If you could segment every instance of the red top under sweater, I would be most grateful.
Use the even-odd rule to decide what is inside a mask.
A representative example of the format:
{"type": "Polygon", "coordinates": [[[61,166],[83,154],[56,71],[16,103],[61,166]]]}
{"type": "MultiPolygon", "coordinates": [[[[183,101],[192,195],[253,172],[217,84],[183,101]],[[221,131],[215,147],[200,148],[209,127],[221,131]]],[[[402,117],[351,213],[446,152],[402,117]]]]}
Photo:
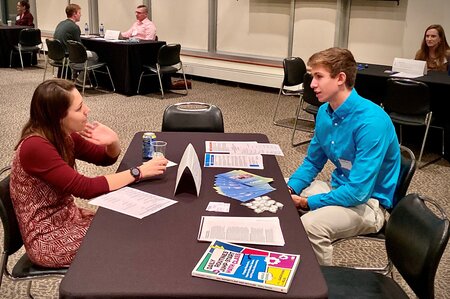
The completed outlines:
{"type": "MultiPolygon", "coordinates": [[[[73,196],[89,199],[110,191],[106,178],[102,176],[91,178],[85,177],[69,166],[58,153],[55,147],[45,139],[39,136],[30,136],[23,141],[18,148],[13,159],[10,184],[11,196],[27,254],[35,264],[50,267],[61,267],[70,265],[92,220],[94,213],[76,206],[73,196]]],[[[104,166],[113,164],[117,159],[109,157],[105,152],[105,148],[88,142],[75,132],[71,135],[74,145],[75,158],[84,161],[104,166]]]]}

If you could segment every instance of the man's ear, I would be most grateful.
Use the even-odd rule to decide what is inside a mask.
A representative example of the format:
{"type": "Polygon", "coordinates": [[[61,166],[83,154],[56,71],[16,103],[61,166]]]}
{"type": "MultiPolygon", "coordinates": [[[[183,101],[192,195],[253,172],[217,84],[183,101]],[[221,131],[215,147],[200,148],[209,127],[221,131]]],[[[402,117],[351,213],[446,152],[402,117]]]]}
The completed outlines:
{"type": "Polygon", "coordinates": [[[345,85],[346,79],[346,74],[344,72],[340,72],[337,76],[338,80],[338,85],[345,85]]]}

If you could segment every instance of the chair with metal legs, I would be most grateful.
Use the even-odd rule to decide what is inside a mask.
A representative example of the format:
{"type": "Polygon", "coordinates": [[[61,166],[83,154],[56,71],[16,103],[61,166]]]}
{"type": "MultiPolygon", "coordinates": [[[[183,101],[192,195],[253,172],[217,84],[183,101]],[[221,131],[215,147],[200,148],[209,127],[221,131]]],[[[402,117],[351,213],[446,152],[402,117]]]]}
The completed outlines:
{"type": "MultiPolygon", "coordinates": [[[[434,201],[418,194],[408,194],[394,209],[386,225],[386,240],[385,244],[387,255],[389,259],[418,298],[434,298],[435,294],[434,282],[438,266],[449,239],[449,221],[443,209],[434,201]],[[427,205],[432,205],[435,209],[430,209],[427,205]]],[[[328,298],[390,298],[394,299],[403,298],[410,298],[400,286],[392,278],[371,271],[332,266],[322,266],[321,269],[328,286],[328,298]]]]}
{"type": "Polygon", "coordinates": [[[419,168],[422,168],[438,160],[443,156],[445,151],[444,146],[444,128],[433,124],[433,113],[430,104],[430,92],[427,84],[425,83],[409,79],[397,78],[390,78],[387,82],[387,91],[386,98],[382,101],[382,105],[394,123],[399,124],[399,140],[402,144],[403,138],[402,126],[406,125],[411,126],[425,126],[425,131],[418,159],[419,168]],[[428,136],[429,127],[442,129],[442,156],[431,161],[421,164],[422,157],[426,141],[428,136]]]}
{"type": "Polygon", "coordinates": [[[277,119],[278,110],[280,105],[281,96],[300,96],[303,91],[301,84],[303,83],[304,75],[306,72],[306,66],[303,60],[299,57],[290,57],[284,59],[283,62],[284,77],[278,95],[274,113],[273,116],[273,124],[280,126],[289,128],[293,128],[292,125],[286,124],[277,119]]]}
{"type": "MultiPolygon", "coordinates": [[[[406,194],[417,167],[416,159],[413,152],[408,148],[404,146],[400,146],[401,156],[400,172],[398,177],[396,189],[394,194],[393,203],[393,207],[387,210],[388,213],[392,213],[396,206],[399,202],[406,194]]],[[[354,239],[359,239],[369,241],[381,242],[385,243],[385,232],[387,221],[387,217],[383,226],[378,233],[374,233],[368,234],[355,236],[350,238],[340,239],[335,240],[332,244],[334,246],[340,243],[354,239]]],[[[375,271],[380,273],[386,275],[390,273],[392,269],[392,262],[388,260],[386,264],[382,267],[362,267],[360,266],[352,268],[358,269],[375,271]]]]}
{"type": "Polygon", "coordinates": [[[108,67],[106,63],[102,62],[93,62],[88,60],[86,49],[82,43],[76,41],[68,40],[67,45],[69,53],[69,66],[72,71],[72,73],[76,72],[83,71],[84,74],[82,80],[82,93],[84,96],[84,92],[86,83],[86,79],[88,75],[88,72],[92,72],[95,80],[97,82],[95,72],[106,74],[108,75],[110,80],[113,91],[115,91],[115,87],[108,67]],[[101,71],[100,68],[105,68],[105,71],[101,71]]]}
{"type": "Polygon", "coordinates": [[[300,94],[299,104],[296,110],[294,123],[293,130],[291,138],[291,142],[292,146],[296,146],[305,144],[311,141],[310,139],[296,143],[294,141],[296,129],[305,132],[314,133],[314,129],[308,126],[299,126],[299,121],[309,123],[315,124],[315,119],[317,115],[319,108],[323,103],[319,101],[313,89],[311,88],[312,76],[310,73],[306,72],[304,75],[303,84],[303,91],[301,95],[300,94]],[[307,113],[313,115],[313,120],[306,118],[301,117],[300,114],[303,111],[307,113]]]}
{"type": "Polygon", "coordinates": [[[185,75],[183,64],[180,58],[181,46],[180,44],[168,44],[161,47],[158,52],[157,61],[155,65],[142,65],[143,70],[140,76],[137,91],[138,95],[139,93],[141,82],[143,77],[157,75],[159,80],[161,94],[161,98],[164,99],[164,90],[162,80],[162,76],[165,74],[172,74],[176,73],[181,70],[183,78],[187,96],[188,92],[188,84],[185,75]]]}
{"type": "Polygon", "coordinates": [[[50,39],[46,39],[47,50],[46,63],[45,65],[43,81],[45,80],[48,65],[52,65],[52,74],[54,74],[54,68],[56,67],[61,68],[61,73],[60,77],[64,79],[64,73],[67,66],[68,68],[68,58],[66,54],[64,45],[60,41],[56,39],[52,40],[50,39]]]}
{"type": "Polygon", "coordinates": [[[23,58],[22,53],[30,53],[30,61],[32,61],[33,53],[39,52],[42,48],[41,32],[40,29],[34,28],[25,28],[20,31],[19,36],[19,41],[17,45],[14,45],[10,52],[10,67],[12,67],[12,58],[14,52],[18,52],[20,57],[21,67],[24,71],[23,58]]]}

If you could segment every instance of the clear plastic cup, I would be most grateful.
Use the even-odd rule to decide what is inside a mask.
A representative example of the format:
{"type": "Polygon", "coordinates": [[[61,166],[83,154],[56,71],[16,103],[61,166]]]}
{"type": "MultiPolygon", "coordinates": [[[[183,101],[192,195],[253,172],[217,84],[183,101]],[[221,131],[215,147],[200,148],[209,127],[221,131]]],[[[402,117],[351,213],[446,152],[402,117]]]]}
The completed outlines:
{"type": "Polygon", "coordinates": [[[152,157],[154,158],[159,157],[165,157],[167,142],[163,141],[153,141],[152,144],[153,149],[153,153],[152,157]]]}

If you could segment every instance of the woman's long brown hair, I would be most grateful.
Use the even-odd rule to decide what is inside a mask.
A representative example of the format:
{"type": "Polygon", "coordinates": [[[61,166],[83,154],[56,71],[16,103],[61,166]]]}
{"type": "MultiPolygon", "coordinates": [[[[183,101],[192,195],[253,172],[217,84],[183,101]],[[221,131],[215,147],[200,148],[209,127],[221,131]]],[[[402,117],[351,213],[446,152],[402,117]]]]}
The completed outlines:
{"type": "Polygon", "coordinates": [[[38,86],[35,91],[32,98],[30,108],[30,118],[24,126],[21,133],[20,142],[16,145],[16,149],[23,139],[31,135],[38,135],[47,139],[56,149],[63,159],[73,168],[75,164],[73,149],[73,143],[71,137],[63,130],[61,122],[66,115],[72,101],[71,91],[75,89],[75,85],[69,81],[61,79],[53,79],[45,81],[38,86]]]}
{"type": "Polygon", "coordinates": [[[436,50],[436,56],[439,60],[440,64],[443,63],[445,57],[447,52],[450,48],[447,42],[444,30],[442,26],[438,24],[434,24],[427,27],[424,33],[423,39],[419,50],[416,55],[415,59],[420,60],[426,61],[430,58],[429,49],[429,48],[426,43],[426,34],[428,30],[433,29],[437,30],[438,34],[439,38],[440,36],[441,41],[436,50]]]}

